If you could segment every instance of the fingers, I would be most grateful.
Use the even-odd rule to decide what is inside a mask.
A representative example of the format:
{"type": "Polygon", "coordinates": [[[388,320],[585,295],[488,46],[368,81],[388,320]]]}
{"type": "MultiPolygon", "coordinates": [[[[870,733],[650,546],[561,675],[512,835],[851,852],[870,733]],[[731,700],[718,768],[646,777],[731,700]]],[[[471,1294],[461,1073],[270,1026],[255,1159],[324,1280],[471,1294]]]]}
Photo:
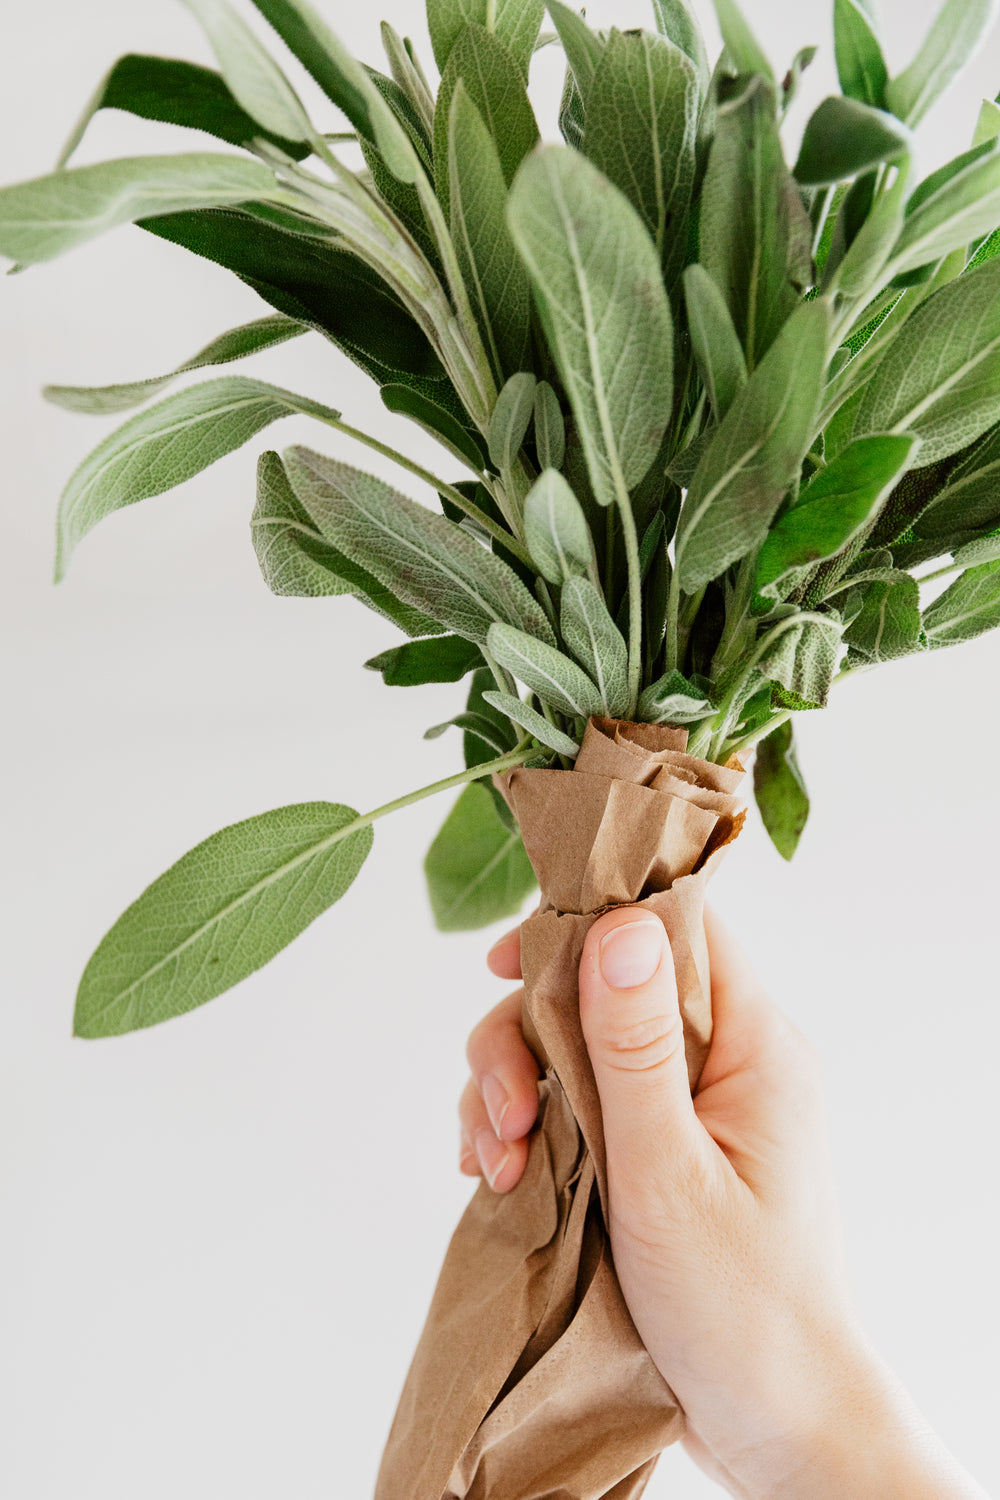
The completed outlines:
{"type": "Polygon", "coordinates": [[[521,1028],[521,991],[503,1000],[479,1023],[470,1036],[467,1053],[473,1076],[465,1087],[459,1110],[462,1131],[460,1169],[467,1175],[484,1175],[496,1192],[507,1192],[521,1179],[528,1154],[527,1136],[537,1116],[539,1067],[524,1039],[521,1028]]]}
{"type": "Polygon", "coordinates": [[[499,939],[493,946],[487,956],[487,965],[496,976],[508,980],[517,980],[522,979],[520,955],[520,928],[515,928],[499,939]]]}

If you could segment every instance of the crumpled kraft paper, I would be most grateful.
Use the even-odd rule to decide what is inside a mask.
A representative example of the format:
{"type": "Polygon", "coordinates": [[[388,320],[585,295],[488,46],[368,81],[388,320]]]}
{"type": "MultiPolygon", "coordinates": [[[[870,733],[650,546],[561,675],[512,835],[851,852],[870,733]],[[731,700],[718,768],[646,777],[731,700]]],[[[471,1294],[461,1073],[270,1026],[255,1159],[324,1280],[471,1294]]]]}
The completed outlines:
{"type": "Polygon", "coordinates": [[[683,1414],[638,1337],[615,1276],[607,1228],[607,1183],[600,1102],[579,1023],[577,977],[585,933],[608,906],[637,902],[656,912],[667,929],[676,970],[692,1089],[704,1064],[711,1033],[710,989],[702,910],[706,883],[744,820],[738,795],[744,772],[737,764],[722,767],[685,754],[686,730],[592,718],[573,770],[514,769],[499,783],[517,818],[541,888],[542,906],[522,927],[525,1035],[543,1068],[538,1122],[522,1182],[503,1197],[480,1183],[452,1239],[384,1451],[375,1500],[635,1500],[644,1489],[661,1450],[683,1434],[683,1414]]]}

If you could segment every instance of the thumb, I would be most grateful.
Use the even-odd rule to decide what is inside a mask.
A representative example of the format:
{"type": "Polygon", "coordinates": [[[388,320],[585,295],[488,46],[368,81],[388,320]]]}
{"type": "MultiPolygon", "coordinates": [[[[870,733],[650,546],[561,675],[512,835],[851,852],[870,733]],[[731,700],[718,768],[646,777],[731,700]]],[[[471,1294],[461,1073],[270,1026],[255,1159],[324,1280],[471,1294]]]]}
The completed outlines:
{"type": "Polygon", "coordinates": [[[647,909],[623,906],[605,914],[590,929],[582,953],[579,984],[581,1024],[595,1074],[602,1108],[609,1175],[618,1179],[618,1189],[663,1181],[663,1174],[673,1177],[680,1160],[695,1146],[702,1132],[693,1108],[685,1056],[683,1030],[670,945],[662,921],[647,909]]]}

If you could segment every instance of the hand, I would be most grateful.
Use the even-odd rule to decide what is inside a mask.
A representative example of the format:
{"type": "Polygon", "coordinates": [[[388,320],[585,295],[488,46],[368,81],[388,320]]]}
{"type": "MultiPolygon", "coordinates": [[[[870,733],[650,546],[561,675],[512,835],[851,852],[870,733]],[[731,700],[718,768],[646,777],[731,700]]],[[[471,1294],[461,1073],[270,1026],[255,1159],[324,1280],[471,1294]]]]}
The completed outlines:
{"type": "MultiPolygon", "coordinates": [[[[713,913],[705,916],[712,977],[713,1040],[695,1097],[690,1097],[675,979],[666,935],[659,920],[638,908],[619,908],[598,919],[588,936],[580,966],[580,1016],[601,1099],[607,1155],[611,1240],[617,1272],[635,1327],[687,1416],[685,1446],[701,1467],[736,1496],[844,1500],[986,1500],[982,1492],[934,1437],[862,1334],[847,1281],[827,1142],[819,1065],[810,1044],[769,999],[742,952],[713,913]]],[[[520,991],[492,1010],[469,1037],[471,1078],[461,1099],[462,1169],[505,1193],[517,1184],[527,1158],[527,1135],[536,1117],[538,1066],[522,1038],[520,991]]],[[[519,937],[515,931],[493,947],[488,964],[502,978],[520,978],[519,937]]]]}

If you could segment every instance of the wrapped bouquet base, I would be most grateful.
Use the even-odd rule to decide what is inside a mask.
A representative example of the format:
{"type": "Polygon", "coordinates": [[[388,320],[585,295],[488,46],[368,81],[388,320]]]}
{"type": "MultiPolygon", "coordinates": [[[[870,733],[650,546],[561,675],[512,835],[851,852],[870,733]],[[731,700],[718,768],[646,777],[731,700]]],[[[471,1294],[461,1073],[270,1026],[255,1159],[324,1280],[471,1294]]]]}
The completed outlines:
{"type": "Polygon", "coordinates": [[[686,755],[686,731],[592,718],[573,771],[516,769],[502,780],[542,890],[541,908],[522,927],[525,1035],[544,1069],[538,1122],[523,1179],[503,1197],[481,1183],[452,1239],[388,1441],[377,1486],[377,1500],[631,1500],[642,1493],[660,1451],[683,1434],[683,1416],[635,1331],[616,1278],[607,1229],[608,1202],[601,1111],[579,1020],[577,974],[585,936],[598,915],[610,906],[637,902],[658,914],[668,933],[677,974],[691,1087],[700,1075],[711,1033],[710,989],[703,919],[705,885],[742,824],[738,795],[744,772],[686,755]]]}

